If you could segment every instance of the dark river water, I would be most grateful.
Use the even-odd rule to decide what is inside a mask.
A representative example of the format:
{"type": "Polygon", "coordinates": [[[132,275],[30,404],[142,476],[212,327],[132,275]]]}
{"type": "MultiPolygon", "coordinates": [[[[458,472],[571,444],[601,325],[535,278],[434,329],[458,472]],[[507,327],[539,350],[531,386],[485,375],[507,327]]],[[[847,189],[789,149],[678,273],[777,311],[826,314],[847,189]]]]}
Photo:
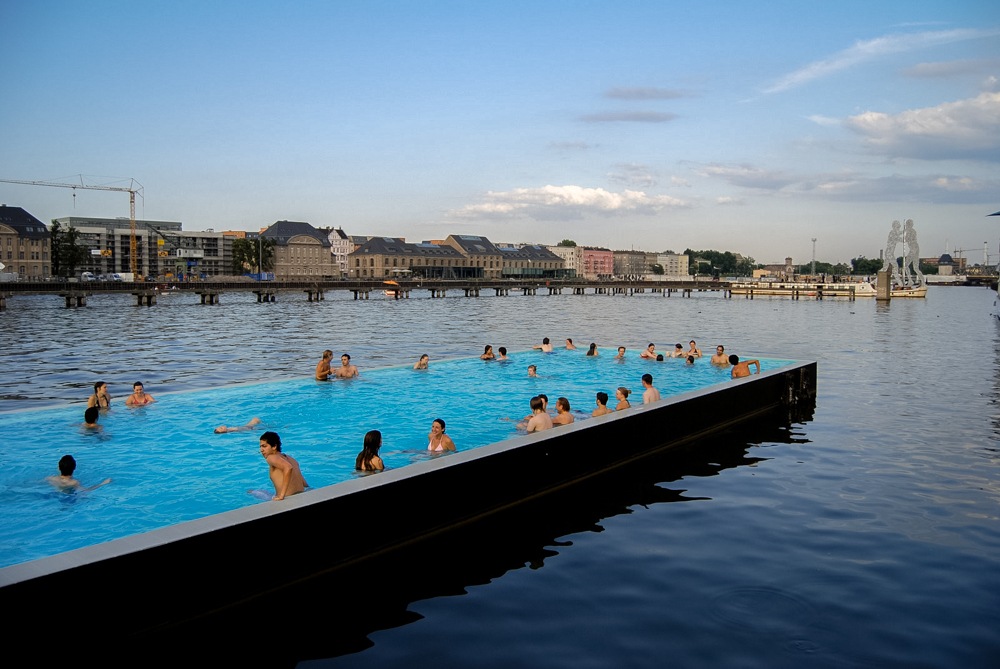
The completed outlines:
{"type": "MultiPolygon", "coordinates": [[[[342,295],[309,304],[302,293],[288,293],[272,304],[256,304],[252,295],[224,294],[219,305],[200,305],[195,295],[166,295],[152,308],[133,306],[131,296],[92,296],[86,309],[67,310],[55,296],[14,297],[0,317],[3,340],[0,361],[7,373],[0,397],[0,412],[85,401],[94,380],[103,378],[120,398],[140,379],[151,394],[310,374],[323,348],[348,352],[360,368],[480,353],[485,343],[522,351],[545,337],[635,350],[652,341],[662,350],[695,338],[705,352],[720,343],[741,356],[818,361],[818,395],[813,415],[791,422],[752,424],[709,440],[685,456],[659,458],[636,474],[568,502],[563,500],[415,562],[385,561],[364,578],[368,593],[345,600],[320,583],[307,587],[278,616],[262,611],[258,622],[279,626],[287,644],[258,664],[311,667],[742,667],[1000,667],[1000,331],[991,311],[995,293],[983,288],[932,287],[926,300],[812,300],[724,298],[720,292],[679,295],[498,297],[354,301],[342,295]]],[[[246,636],[220,639],[218,646],[272,645],[249,629],[246,636]]],[[[352,523],[379,520],[349,519],[323,530],[349,542],[352,523]]],[[[258,560],[294,559],[294,548],[274,552],[267,545],[258,560]]],[[[391,396],[379,410],[392,414],[391,396]]]]}

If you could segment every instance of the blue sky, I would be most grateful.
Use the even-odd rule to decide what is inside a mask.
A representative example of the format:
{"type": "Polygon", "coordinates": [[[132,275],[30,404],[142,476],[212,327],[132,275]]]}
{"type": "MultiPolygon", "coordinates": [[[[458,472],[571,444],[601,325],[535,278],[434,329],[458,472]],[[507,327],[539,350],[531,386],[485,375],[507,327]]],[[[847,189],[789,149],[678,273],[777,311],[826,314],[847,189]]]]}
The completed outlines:
{"type": "MultiPolygon", "coordinates": [[[[137,217],[183,222],[185,229],[256,229],[284,219],[415,241],[479,233],[495,241],[553,243],[569,237],[582,244],[651,250],[726,249],[766,262],[812,259],[832,262],[878,256],[894,219],[913,218],[923,256],[964,249],[973,262],[982,262],[985,241],[996,263],[1000,224],[984,215],[1000,209],[1000,3],[977,1],[710,2],[332,1],[324,2],[74,2],[10,0],[0,5],[4,39],[0,45],[0,178],[127,186],[131,177],[143,186],[137,217]]],[[[0,202],[24,208],[44,221],[63,216],[128,217],[128,195],[30,186],[0,183],[0,202]]]]}

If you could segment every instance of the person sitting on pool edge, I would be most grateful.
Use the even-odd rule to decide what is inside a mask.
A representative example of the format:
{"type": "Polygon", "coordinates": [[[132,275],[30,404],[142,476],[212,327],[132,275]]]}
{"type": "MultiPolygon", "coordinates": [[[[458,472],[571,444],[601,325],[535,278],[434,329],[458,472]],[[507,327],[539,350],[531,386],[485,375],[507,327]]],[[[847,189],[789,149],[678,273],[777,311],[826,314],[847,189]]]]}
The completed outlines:
{"type": "Polygon", "coordinates": [[[433,452],[456,451],[456,447],[452,439],[445,432],[446,427],[444,419],[436,418],[432,423],[431,431],[429,436],[428,450],[433,452]]]}
{"type": "Polygon", "coordinates": [[[84,488],[80,482],[76,479],[73,476],[77,463],[72,455],[66,454],[58,461],[59,476],[46,476],[46,481],[58,489],[62,492],[87,492],[108,484],[112,482],[111,478],[106,479],[100,483],[90,487],[84,488]]]}
{"type": "Polygon", "coordinates": [[[248,423],[242,426],[232,426],[222,425],[215,428],[213,433],[220,434],[234,432],[249,431],[261,423],[261,418],[253,417],[248,423]]]}
{"type": "Polygon", "coordinates": [[[308,486],[301,472],[299,464],[295,459],[281,451],[281,441],[279,435],[272,431],[267,431],[261,435],[259,442],[261,454],[269,466],[269,476],[275,488],[275,494],[271,499],[275,501],[280,501],[291,495],[303,492],[308,486]]]}
{"type": "Polygon", "coordinates": [[[380,430],[371,430],[364,435],[363,448],[356,458],[355,467],[357,471],[367,472],[384,471],[384,464],[379,455],[379,451],[382,443],[382,436],[380,430]]]}
{"type": "Polygon", "coordinates": [[[747,377],[751,375],[749,367],[752,364],[756,366],[756,374],[760,374],[761,369],[759,360],[753,359],[741,362],[738,356],[734,354],[729,356],[729,361],[733,366],[731,372],[731,378],[736,378],[747,377]]]}

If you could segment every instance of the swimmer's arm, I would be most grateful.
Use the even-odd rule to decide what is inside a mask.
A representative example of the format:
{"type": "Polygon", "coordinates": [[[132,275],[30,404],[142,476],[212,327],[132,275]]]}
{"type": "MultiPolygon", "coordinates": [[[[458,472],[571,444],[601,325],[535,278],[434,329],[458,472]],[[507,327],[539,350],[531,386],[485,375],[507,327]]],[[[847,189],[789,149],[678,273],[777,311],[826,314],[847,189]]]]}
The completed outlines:
{"type": "Polygon", "coordinates": [[[761,370],[761,366],[760,365],[759,360],[753,360],[748,363],[750,364],[754,364],[756,367],[756,374],[760,374],[761,370]]]}
{"type": "Polygon", "coordinates": [[[100,483],[86,488],[81,488],[82,491],[91,491],[108,484],[112,482],[112,478],[108,478],[100,483]]]}
{"type": "Polygon", "coordinates": [[[268,462],[278,470],[282,478],[282,483],[279,490],[276,489],[276,493],[273,499],[279,501],[285,498],[290,482],[292,465],[283,458],[273,455],[268,458],[268,462]]]}

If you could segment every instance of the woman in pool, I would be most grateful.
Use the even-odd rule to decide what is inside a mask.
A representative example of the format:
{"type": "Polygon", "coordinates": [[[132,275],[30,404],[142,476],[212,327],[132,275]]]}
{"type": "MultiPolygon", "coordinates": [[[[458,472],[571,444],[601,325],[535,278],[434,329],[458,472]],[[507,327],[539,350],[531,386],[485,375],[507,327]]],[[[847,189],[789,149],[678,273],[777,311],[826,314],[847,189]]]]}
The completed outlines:
{"type": "Polygon", "coordinates": [[[109,396],[106,382],[99,381],[94,384],[94,394],[88,399],[87,408],[95,407],[102,410],[110,409],[110,396],[109,396]]]}
{"type": "Polygon", "coordinates": [[[363,449],[358,455],[356,459],[356,470],[361,471],[380,471],[384,470],[384,464],[379,455],[379,450],[382,443],[382,436],[380,431],[376,430],[371,430],[365,434],[363,445],[363,449]]]}
{"type": "Polygon", "coordinates": [[[486,345],[483,354],[479,357],[483,360],[495,360],[495,355],[493,349],[491,345],[486,345]]]}
{"type": "Polygon", "coordinates": [[[455,445],[451,438],[445,432],[446,427],[444,419],[436,418],[432,423],[431,431],[429,436],[428,450],[435,452],[452,451],[456,451],[455,445]]]}
{"type": "Polygon", "coordinates": [[[597,347],[596,343],[591,343],[585,356],[597,356],[598,354],[597,347]]]}
{"type": "Polygon", "coordinates": [[[619,387],[616,391],[616,398],[619,400],[615,408],[616,411],[630,408],[630,404],[627,398],[631,391],[624,387],[619,387]]]}
{"type": "Polygon", "coordinates": [[[429,359],[428,354],[423,354],[418,361],[413,367],[414,370],[424,370],[428,369],[429,359]]]}

